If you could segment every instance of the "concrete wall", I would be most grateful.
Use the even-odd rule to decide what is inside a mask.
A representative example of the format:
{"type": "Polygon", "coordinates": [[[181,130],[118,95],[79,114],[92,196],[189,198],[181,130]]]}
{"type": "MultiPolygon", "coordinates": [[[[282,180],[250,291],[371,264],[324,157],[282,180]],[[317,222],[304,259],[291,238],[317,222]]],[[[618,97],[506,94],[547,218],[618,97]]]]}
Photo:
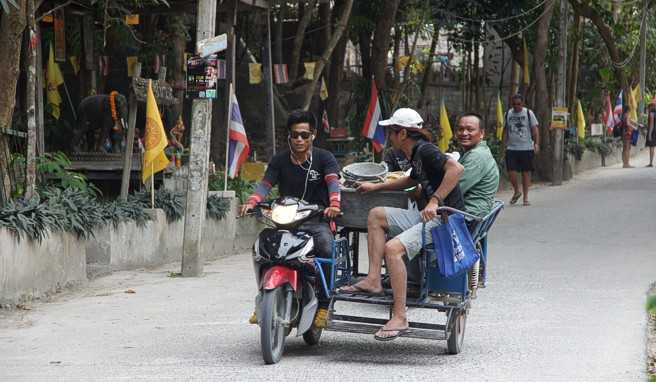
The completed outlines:
{"type": "MultiPolygon", "coordinates": [[[[96,240],[90,240],[87,244],[87,262],[94,267],[102,266],[99,272],[150,267],[181,260],[184,234],[184,219],[169,223],[163,211],[155,209],[147,211],[153,219],[140,228],[134,222],[122,223],[117,227],[106,227],[98,231],[96,235],[96,240]]],[[[204,260],[212,260],[248,250],[252,245],[257,234],[263,228],[252,218],[243,218],[237,219],[238,199],[234,198],[234,192],[228,192],[225,196],[231,199],[230,211],[225,218],[219,221],[207,218],[204,222],[201,249],[204,260]]]]}
{"type": "MultiPolygon", "coordinates": [[[[0,305],[12,306],[21,302],[46,296],[67,286],[86,282],[88,277],[95,277],[112,271],[152,267],[181,260],[184,229],[184,220],[168,223],[162,209],[147,210],[152,219],[140,228],[133,222],[121,223],[116,227],[110,225],[94,231],[95,237],[85,240],[77,240],[72,234],[52,234],[40,244],[26,240],[18,242],[13,234],[0,228],[0,305]]],[[[245,251],[251,248],[257,234],[263,228],[253,217],[237,219],[238,201],[230,191],[225,197],[231,197],[230,211],[223,220],[206,219],[203,226],[202,253],[205,260],[211,260],[245,251]]]]}
{"type": "Polygon", "coordinates": [[[40,243],[27,240],[17,241],[15,235],[8,231],[0,228],[0,305],[12,305],[16,303],[46,296],[57,291],[66,286],[84,283],[87,279],[85,241],[78,240],[74,235],[66,233],[51,234],[40,243]]]}

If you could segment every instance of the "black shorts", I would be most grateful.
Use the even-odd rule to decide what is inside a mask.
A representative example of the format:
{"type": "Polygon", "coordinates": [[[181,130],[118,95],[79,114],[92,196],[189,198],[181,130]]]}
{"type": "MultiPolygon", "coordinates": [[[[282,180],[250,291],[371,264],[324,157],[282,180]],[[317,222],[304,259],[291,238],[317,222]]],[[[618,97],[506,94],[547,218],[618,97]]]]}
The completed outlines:
{"type": "Polygon", "coordinates": [[[533,162],[534,154],[533,150],[518,151],[512,150],[507,150],[505,157],[506,167],[508,171],[529,172],[534,170],[533,162]]]}

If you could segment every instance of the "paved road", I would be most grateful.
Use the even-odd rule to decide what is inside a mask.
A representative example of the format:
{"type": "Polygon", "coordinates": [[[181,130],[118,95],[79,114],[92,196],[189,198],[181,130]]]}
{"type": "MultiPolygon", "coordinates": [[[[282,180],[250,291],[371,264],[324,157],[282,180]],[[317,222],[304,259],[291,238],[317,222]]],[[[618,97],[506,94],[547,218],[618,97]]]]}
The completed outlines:
{"type": "MultiPolygon", "coordinates": [[[[180,269],[176,263],[156,270],[117,273],[91,282],[86,288],[63,294],[50,303],[32,305],[30,310],[0,314],[0,381],[230,381],[291,380],[388,381],[406,377],[410,380],[500,381],[644,381],[644,339],[645,335],[644,294],[650,282],[656,280],[656,258],[654,254],[656,169],[637,168],[630,170],[611,168],[593,171],[561,187],[538,186],[532,194],[533,207],[508,207],[492,231],[489,287],[481,291],[469,318],[463,354],[446,356],[445,343],[400,338],[392,343],[378,343],[368,336],[326,333],[319,348],[307,348],[300,339],[291,339],[281,364],[264,367],[260,356],[257,327],[246,324],[255,291],[249,255],[243,254],[207,264],[205,277],[193,279],[171,278],[167,273],[180,269]]],[[[635,164],[644,164],[644,155],[635,164]]]]}

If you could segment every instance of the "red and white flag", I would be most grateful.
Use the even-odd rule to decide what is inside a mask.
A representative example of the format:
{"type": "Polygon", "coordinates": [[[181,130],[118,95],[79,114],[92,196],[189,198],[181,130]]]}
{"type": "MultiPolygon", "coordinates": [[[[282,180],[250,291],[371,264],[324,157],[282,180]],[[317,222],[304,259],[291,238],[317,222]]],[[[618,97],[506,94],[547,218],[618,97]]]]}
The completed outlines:
{"type": "Polygon", "coordinates": [[[289,80],[288,72],[288,68],[287,64],[275,64],[273,65],[274,73],[274,80],[276,84],[280,84],[287,83],[289,80]]]}
{"type": "Polygon", "coordinates": [[[615,123],[613,115],[613,109],[609,95],[607,95],[605,101],[605,103],[602,115],[603,121],[610,135],[611,133],[612,135],[612,130],[613,128],[615,123]]]}
{"type": "Polygon", "coordinates": [[[362,131],[362,135],[372,140],[373,147],[376,152],[382,151],[385,145],[385,141],[386,139],[383,127],[378,125],[378,123],[381,118],[381,108],[378,95],[378,91],[374,81],[372,81],[371,92],[371,96],[367,112],[362,131]]]}
{"type": "Polygon", "coordinates": [[[240,166],[247,158],[250,151],[250,146],[245,131],[238,103],[235,95],[232,92],[231,97],[229,128],[228,174],[229,178],[235,178],[239,173],[240,166]]]}
{"type": "Polygon", "coordinates": [[[324,132],[329,135],[331,130],[329,121],[326,108],[324,110],[322,116],[322,127],[324,132]]]}

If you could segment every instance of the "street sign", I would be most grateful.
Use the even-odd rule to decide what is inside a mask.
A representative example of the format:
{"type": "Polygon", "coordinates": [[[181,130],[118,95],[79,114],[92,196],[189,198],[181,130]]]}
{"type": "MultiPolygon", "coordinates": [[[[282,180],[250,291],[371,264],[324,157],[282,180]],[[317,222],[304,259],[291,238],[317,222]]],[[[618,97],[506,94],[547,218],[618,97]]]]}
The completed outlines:
{"type": "Polygon", "coordinates": [[[204,58],[224,50],[227,49],[227,34],[224,33],[220,35],[203,40],[197,42],[196,47],[196,51],[199,56],[204,58]]]}
{"type": "Polygon", "coordinates": [[[567,107],[554,107],[552,110],[552,118],[550,127],[554,129],[563,129],[567,128],[567,121],[569,113],[567,107]]]}
{"type": "Polygon", "coordinates": [[[217,97],[217,85],[218,81],[217,60],[216,54],[205,58],[197,56],[190,57],[187,61],[187,79],[186,94],[187,98],[213,99],[217,97]]]}

